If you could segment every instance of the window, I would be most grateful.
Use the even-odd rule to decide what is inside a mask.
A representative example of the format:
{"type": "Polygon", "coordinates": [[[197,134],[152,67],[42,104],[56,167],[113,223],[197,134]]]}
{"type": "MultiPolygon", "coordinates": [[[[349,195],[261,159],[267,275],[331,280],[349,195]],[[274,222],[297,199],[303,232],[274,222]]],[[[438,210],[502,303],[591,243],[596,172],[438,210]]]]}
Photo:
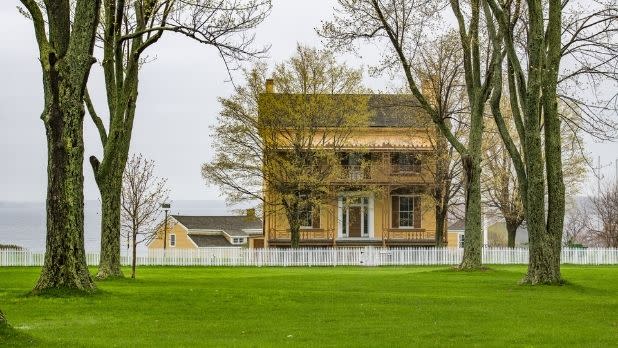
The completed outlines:
{"type": "Polygon", "coordinates": [[[368,165],[372,157],[368,154],[358,153],[344,153],[342,157],[341,162],[344,172],[348,179],[355,180],[368,179],[370,176],[369,169],[368,165]]]}
{"type": "Polygon", "coordinates": [[[233,238],[233,244],[244,244],[244,238],[233,238]]]}
{"type": "Polygon", "coordinates": [[[313,226],[312,215],[313,215],[311,209],[304,209],[299,212],[300,219],[300,226],[304,228],[310,228],[313,226]]]}
{"type": "Polygon", "coordinates": [[[392,228],[421,228],[421,197],[416,195],[392,195],[392,228]]]}
{"type": "Polygon", "coordinates": [[[391,163],[393,166],[393,172],[398,173],[421,173],[421,161],[418,154],[410,153],[394,153],[391,158],[391,163]]]}
{"type": "Polygon", "coordinates": [[[312,205],[311,202],[306,201],[308,196],[302,194],[300,197],[302,207],[299,213],[300,225],[301,228],[320,228],[320,213],[319,208],[312,205]]]}
{"type": "Polygon", "coordinates": [[[176,245],[176,235],[174,234],[170,234],[170,239],[169,243],[170,247],[175,247],[176,245]]]}
{"type": "Polygon", "coordinates": [[[459,233],[461,234],[458,234],[458,246],[459,248],[463,248],[464,247],[465,235],[463,233],[459,233]]]}

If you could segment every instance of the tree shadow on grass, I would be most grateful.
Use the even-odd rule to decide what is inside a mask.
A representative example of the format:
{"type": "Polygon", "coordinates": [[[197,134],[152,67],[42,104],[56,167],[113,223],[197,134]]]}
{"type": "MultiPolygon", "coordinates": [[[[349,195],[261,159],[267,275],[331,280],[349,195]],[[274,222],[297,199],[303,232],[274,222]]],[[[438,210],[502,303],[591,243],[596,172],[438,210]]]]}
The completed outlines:
{"type": "Polygon", "coordinates": [[[109,294],[109,292],[104,290],[98,289],[89,292],[81,290],[70,288],[56,288],[54,289],[48,289],[36,291],[31,291],[26,293],[21,297],[28,297],[51,298],[96,298],[103,297],[109,294]]]}
{"type": "Polygon", "coordinates": [[[0,324],[0,346],[13,347],[25,347],[40,346],[44,346],[40,340],[36,339],[31,336],[11,327],[10,325],[6,324],[0,324]]]}
{"type": "Polygon", "coordinates": [[[595,296],[614,296],[615,292],[607,289],[603,289],[587,286],[582,285],[578,283],[575,283],[571,281],[566,279],[562,279],[560,286],[586,296],[594,295],[595,296]]]}
{"type": "Polygon", "coordinates": [[[472,268],[474,269],[467,268],[463,269],[456,265],[454,266],[446,266],[443,268],[428,271],[434,273],[464,273],[462,274],[468,273],[472,274],[479,273],[494,273],[498,271],[494,269],[486,266],[482,266],[477,268],[472,268]]]}

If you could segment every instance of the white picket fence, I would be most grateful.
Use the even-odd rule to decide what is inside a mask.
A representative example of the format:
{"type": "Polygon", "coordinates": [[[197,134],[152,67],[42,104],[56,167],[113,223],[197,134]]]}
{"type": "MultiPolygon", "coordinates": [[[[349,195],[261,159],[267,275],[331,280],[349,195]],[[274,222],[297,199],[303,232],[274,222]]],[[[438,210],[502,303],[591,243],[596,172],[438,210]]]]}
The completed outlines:
{"type": "MultiPolygon", "coordinates": [[[[160,250],[150,250],[146,256],[137,256],[137,266],[156,266],[160,265],[175,266],[272,266],[280,267],[297,266],[374,266],[401,265],[456,265],[462,260],[463,249],[445,248],[385,248],[365,247],[363,248],[335,248],[273,249],[217,248],[205,248],[197,250],[184,249],[160,250]]],[[[592,248],[586,249],[564,248],[562,252],[562,264],[599,265],[618,265],[618,248],[592,248]]],[[[528,260],[528,249],[524,248],[511,249],[507,248],[484,248],[482,257],[485,264],[526,264],[528,260]]],[[[44,252],[0,250],[0,266],[43,266],[44,252]]],[[[86,253],[87,265],[96,266],[99,261],[99,253],[86,253]]],[[[122,265],[131,265],[131,257],[121,256],[122,265]]]]}

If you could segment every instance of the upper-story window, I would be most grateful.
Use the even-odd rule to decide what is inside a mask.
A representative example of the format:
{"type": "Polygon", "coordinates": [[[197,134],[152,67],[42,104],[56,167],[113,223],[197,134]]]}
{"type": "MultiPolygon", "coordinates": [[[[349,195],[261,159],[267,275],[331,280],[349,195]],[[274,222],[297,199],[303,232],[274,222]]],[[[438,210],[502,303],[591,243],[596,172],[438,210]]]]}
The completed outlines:
{"type": "Polygon", "coordinates": [[[405,152],[407,153],[393,153],[391,156],[391,163],[393,167],[393,173],[421,173],[421,160],[419,154],[413,153],[405,152]]]}
{"type": "Polygon", "coordinates": [[[341,159],[341,164],[348,179],[356,180],[365,179],[369,178],[369,163],[371,160],[371,155],[367,153],[357,153],[351,152],[349,153],[343,153],[341,159]]]}
{"type": "Polygon", "coordinates": [[[392,228],[421,228],[421,197],[418,195],[392,195],[392,228]]]}
{"type": "Polygon", "coordinates": [[[170,234],[170,238],[169,243],[170,247],[175,247],[176,245],[176,235],[174,234],[170,234]]]}

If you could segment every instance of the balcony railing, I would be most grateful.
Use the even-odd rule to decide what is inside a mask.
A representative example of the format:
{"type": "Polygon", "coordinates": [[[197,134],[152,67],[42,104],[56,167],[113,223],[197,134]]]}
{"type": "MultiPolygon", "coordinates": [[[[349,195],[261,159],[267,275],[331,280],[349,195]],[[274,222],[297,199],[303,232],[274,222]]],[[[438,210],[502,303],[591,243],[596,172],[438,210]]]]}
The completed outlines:
{"type": "Polygon", "coordinates": [[[391,173],[394,174],[420,174],[421,172],[421,165],[419,164],[395,164],[391,165],[391,173]]]}
{"type": "Polygon", "coordinates": [[[431,242],[435,240],[435,235],[434,231],[428,231],[424,229],[402,229],[392,228],[386,230],[384,236],[387,242],[392,242],[396,241],[405,242],[419,242],[424,241],[431,242]]]}
{"type": "Polygon", "coordinates": [[[417,179],[421,172],[421,164],[403,165],[396,165],[377,163],[369,163],[361,165],[342,165],[342,174],[339,181],[388,181],[390,176],[405,177],[413,180],[417,179]]]}
{"type": "MultiPolygon", "coordinates": [[[[334,239],[334,231],[326,229],[300,229],[300,241],[309,240],[314,241],[318,240],[322,240],[326,241],[334,239]]],[[[287,241],[291,240],[291,233],[289,229],[269,229],[269,238],[271,241],[274,240],[287,241]]]]}

